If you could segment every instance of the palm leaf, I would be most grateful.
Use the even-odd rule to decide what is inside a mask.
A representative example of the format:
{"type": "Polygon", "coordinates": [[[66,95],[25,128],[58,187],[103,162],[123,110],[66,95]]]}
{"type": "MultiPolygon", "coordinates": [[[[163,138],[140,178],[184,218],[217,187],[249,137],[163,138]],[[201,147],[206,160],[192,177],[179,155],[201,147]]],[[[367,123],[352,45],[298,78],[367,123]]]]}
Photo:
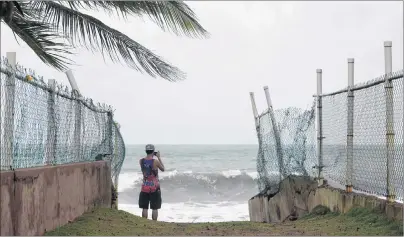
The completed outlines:
{"type": "Polygon", "coordinates": [[[67,50],[69,46],[61,42],[55,42],[59,39],[60,40],[64,38],[61,35],[51,31],[52,26],[47,23],[35,21],[26,17],[22,18],[20,14],[14,14],[12,20],[6,24],[10,27],[15,34],[19,36],[22,40],[26,42],[29,47],[33,49],[33,50],[43,62],[60,70],[66,70],[66,65],[71,64],[71,61],[63,55],[66,54],[72,54],[67,50]]]}
{"type": "Polygon", "coordinates": [[[48,23],[53,23],[55,28],[53,30],[62,32],[70,41],[74,45],[81,45],[86,47],[91,50],[100,51],[104,57],[106,53],[113,62],[120,62],[122,58],[129,67],[142,72],[144,71],[153,77],[159,76],[169,81],[177,81],[185,78],[185,74],[175,67],[166,62],[161,58],[137,42],[133,40],[124,34],[106,25],[99,20],[93,17],[58,3],[49,1],[34,1],[29,4],[22,5],[24,12],[29,10],[36,18],[48,23]]]}
{"type": "Polygon", "coordinates": [[[154,21],[159,27],[165,31],[170,31],[177,35],[184,35],[190,37],[208,37],[209,35],[207,31],[198,23],[198,20],[195,14],[188,6],[188,5],[181,1],[119,1],[70,1],[66,3],[73,9],[97,10],[102,9],[111,14],[115,13],[119,15],[119,13],[124,17],[131,15],[139,16],[148,15],[150,19],[154,21]]]}
{"type": "Polygon", "coordinates": [[[13,5],[17,8],[18,12],[23,16],[24,16],[23,12],[20,6],[17,1],[13,1],[13,5]]]}

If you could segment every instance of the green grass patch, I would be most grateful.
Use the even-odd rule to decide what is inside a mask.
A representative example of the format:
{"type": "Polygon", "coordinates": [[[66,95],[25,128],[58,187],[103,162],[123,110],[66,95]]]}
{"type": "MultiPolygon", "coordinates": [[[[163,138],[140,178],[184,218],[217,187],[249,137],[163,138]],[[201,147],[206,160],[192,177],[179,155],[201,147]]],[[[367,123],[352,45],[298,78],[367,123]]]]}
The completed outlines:
{"type": "Polygon", "coordinates": [[[362,235],[372,236],[379,235],[403,236],[403,224],[395,221],[390,221],[382,214],[363,208],[355,208],[346,214],[332,213],[327,208],[321,207],[316,207],[311,214],[292,222],[287,222],[275,224],[248,222],[197,223],[179,223],[157,222],[144,219],[121,210],[109,209],[96,209],[83,215],[71,223],[46,233],[45,235],[52,236],[70,236],[68,235],[83,236],[87,235],[94,236],[116,235],[120,236],[181,235],[195,235],[204,236],[213,235],[217,236],[224,235],[319,235],[351,235],[355,236],[362,235]]]}

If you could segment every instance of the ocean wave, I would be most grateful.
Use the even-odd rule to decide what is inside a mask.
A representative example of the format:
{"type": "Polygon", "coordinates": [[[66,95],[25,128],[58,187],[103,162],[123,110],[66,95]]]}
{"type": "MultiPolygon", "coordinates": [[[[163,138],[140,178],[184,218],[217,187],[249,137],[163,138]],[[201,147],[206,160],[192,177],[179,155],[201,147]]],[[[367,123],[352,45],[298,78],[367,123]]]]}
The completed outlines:
{"type": "MultiPolygon", "coordinates": [[[[237,178],[257,180],[259,174],[255,171],[249,171],[235,170],[229,170],[214,172],[194,172],[190,170],[188,171],[181,172],[177,170],[173,170],[166,172],[159,172],[159,178],[161,181],[166,180],[171,180],[177,176],[183,178],[199,179],[207,181],[212,181],[220,179],[233,179],[237,178]]],[[[142,174],[139,172],[128,172],[120,174],[120,180],[122,179],[125,183],[129,181],[133,184],[142,183],[142,174]]],[[[123,185],[126,188],[131,186],[129,185],[123,185]]],[[[121,181],[120,184],[121,186],[121,181]]]]}
{"type": "Polygon", "coordinates": [[[256,180],[259,174],[255,171],[232,170],[219,171],[215,172],[196,172],[190,171],[180,172],[176,170],[173,171],[159,174],[160,178],[160,180],[163,180],[168,178],[172,178],[176,176],[192,176],[195,178],[209,179],[214,178],[218,178],[221,176],[228,179],[237,178],[239,178],[243,176],[247,176],[254,180],[256,180]]]}
{"type": "MultiPolygon", "coordinates": [[[[180,172],[175,170],[170,172],[159,173],[161,188],[166,200],[180,201],[205,200],[211,200],[212,198],[216,200],[246,200],[257,192],[257,172],[253,172],[238,170],[230,170],[208,173],[187,171],[185,172],[180,172]]],[[[142,178],[141,173],[123,173],[120,177],[119,186],[118,186],[120,193],[124,195],[127,199],[136,197],[140,189],[142,178]],[[126,188],[119,187],[122,183],[126,188]]]]}
{"type": "Polygon", "coordinates": [[[246,172],[238,170],[230,170],[228,171],[217,172],[209,173],[205,173],[201,172],[195,173],[189,171],[185,172],[172,171],[165,175],[160,175],[160,181],[162,184],[166,184],[180,182],[184,184],[192,182],[196,180],[203,181],[212,184],[229,181],[234,182],[238,182],[245,181],[249,182],[254,183],[257,178],[257,172],[246,172]]]}

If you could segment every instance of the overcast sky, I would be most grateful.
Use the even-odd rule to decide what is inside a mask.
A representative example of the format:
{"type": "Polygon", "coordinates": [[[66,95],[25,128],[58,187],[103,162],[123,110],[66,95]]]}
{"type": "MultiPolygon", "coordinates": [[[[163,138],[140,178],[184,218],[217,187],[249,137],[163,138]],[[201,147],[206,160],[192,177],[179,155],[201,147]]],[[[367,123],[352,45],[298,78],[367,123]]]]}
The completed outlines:
{"type": "MultiPolygon", "coordinates": [[[[266,108],[263,86],[268,84],[275,109],[293,106],[305,108],[311,104],[316,88],[316,68],[323,68],[323,92],[330,92],[347,86],[347,58],[355,57],[355,82],[364,82],[384,73],[383,40],[393,41],[393,71],[403,68],[403,2],[395,2],[255,2],[249,1],[227,2],[187,2],[197,14],[201,23],[212,35],[208,40],[197,40],[162,32],[156,25],[146,19],[132,18],[126,23],[99,13],[93,14],[105,23],[121,31],[157,53],[187,73],[187,80],[176,83],[155,79],[110,61],[104,62],[100,54],[93,54],[82,49],[73,58],[79,66],[72,67],[81,93],[97,101],[110,104],[116,109],[115,118],[122,126],[121,131],[127,144],[257,144],[249,95],[250,90],[255,92],[259,112],[266,108]]],[[[17,51],[17,61],[26,67],[32,68],[46,79],[53,78],[68,85],[65,75],[43,64],[25,44],[18,45],[9,29],[2,24],[1,35],[1,55],[5,56],[7,51],[17,51]]]]}

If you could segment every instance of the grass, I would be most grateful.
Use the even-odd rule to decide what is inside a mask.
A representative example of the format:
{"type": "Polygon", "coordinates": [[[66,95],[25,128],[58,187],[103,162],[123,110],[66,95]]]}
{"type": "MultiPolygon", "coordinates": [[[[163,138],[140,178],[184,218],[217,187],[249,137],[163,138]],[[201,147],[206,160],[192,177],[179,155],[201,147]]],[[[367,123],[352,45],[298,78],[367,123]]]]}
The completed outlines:
{"type": "Polygon", "coordinates": [[[95,236],[115,235],[122,236],[136,236],[141,235],[145,236],[156,235],[197,235],[201,236],[212,235],[218,236],[237,235],[328,235],[349,235],[356,236],[360,235],[373,236],[378,235],[403,236],[403,224],[395,221],[390,221],[382,214],[363,208],[355,208],[345,214],[333,213],[325,208],[320,206],[311,213],[295,221],[275,224],[248,222],[197,223],[179,223],[157,222],[144,219],[121,210],[109,209],[96,209],[78,218],[73,222],[46,233],[45,235],[52,236],[82,236],[86,235],[95,236]]]}

